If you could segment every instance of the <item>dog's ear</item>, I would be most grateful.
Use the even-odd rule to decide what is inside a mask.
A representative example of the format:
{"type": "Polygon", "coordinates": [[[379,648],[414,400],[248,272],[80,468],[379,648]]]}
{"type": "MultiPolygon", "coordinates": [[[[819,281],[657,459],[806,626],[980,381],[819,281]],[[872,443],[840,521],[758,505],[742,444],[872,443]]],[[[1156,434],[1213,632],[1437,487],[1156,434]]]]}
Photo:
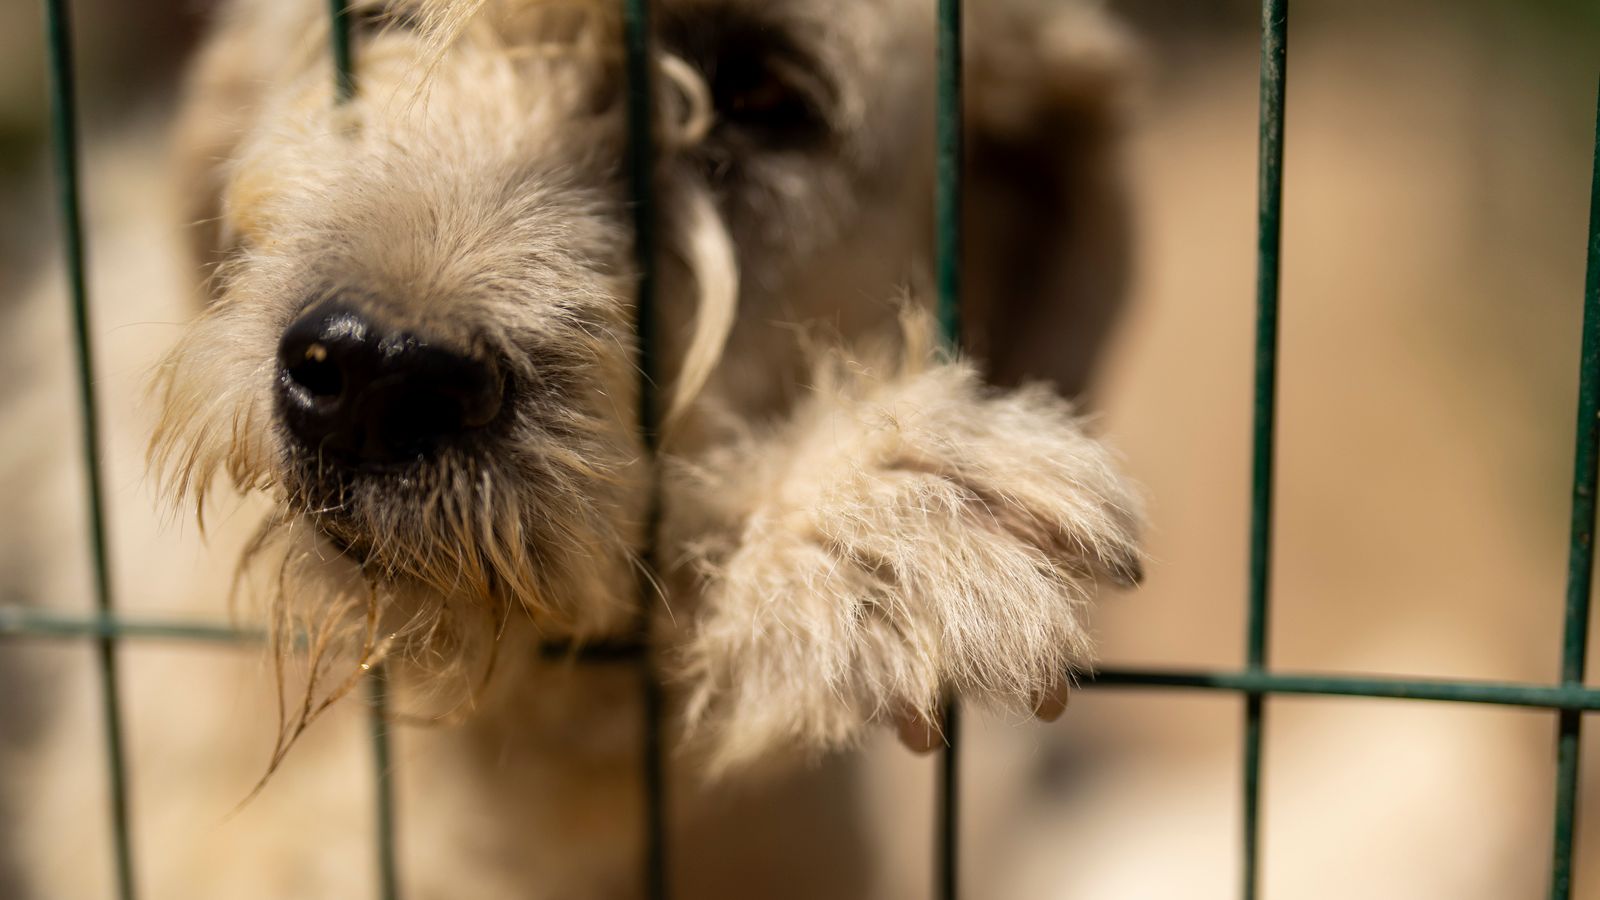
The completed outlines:
{"type": "Polygon", "coordinates": [[[1128,282],[1130,246],[1129,210],[1122,184],[1120,138],[1140,57],[1132,37],[1104,10],[1087,2],[1012,0],[971,5],[966,85],[967,180],[965,222],[965,325],[970,351],[986,363],[990,380],[1009,385],[1024,379],[1048,379],[1069,397],[1082,393],[1122,301],[1128,282]]]}

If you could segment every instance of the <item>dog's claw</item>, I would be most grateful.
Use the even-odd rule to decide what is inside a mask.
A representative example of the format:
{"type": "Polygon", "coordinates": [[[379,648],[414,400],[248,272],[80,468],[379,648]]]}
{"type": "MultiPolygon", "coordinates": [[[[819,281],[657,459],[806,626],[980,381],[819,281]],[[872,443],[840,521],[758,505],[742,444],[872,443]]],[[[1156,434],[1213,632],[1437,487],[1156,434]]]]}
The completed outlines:
{"type": "Polygon", "coordinates": [[[1034,709],[1035,716],[1045,722],[1054,722],[1063,714],[1069,704],[1070,685],[1068,681],[1062,680],[1039,698],[1034,709]]]}
{"type": "Polygon", "coordinates": [[[914,754],[925,755],[945,746],[944,738],[939,729],[923,715],[913,711],[899,713],[895,718],[896,733],[901,743],[914,754]]]}
{"type": "MultiPolygon", "coordinates": [[[[939,728],[923,715],[914,711],[904,711],[894,716],[893,723],[899,741],[910,751],[919,755],[925,755],[945,746],[945,739],[939,728]]],[[[1063,679],[1050,689],[1041,694],[1034,706],[1034,715],[1042,721],[1049,723],[1057,721],[1068,707],[1070,696],[1070,681],[1063,679]]]]}
{"type": "Polygon", "coordinates": [[[1113,583],[1122,588],[1129,589],[1139,586],[1145,578],[1145,572],[1143,562],[1138,556],[1131,556],[1124,560],[1118,561],[1108,567],[1108,573],[1113,583]]]}

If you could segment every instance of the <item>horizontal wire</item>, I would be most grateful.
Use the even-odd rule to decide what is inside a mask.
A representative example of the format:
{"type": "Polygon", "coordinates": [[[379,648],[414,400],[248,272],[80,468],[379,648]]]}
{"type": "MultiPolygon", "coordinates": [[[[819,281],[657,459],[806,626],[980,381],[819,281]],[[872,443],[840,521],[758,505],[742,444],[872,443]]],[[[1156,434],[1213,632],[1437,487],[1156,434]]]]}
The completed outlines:
{"type": "MultiPolygon", "coordinates": [[[[1244,693],[1315,695],[1473,703],[1588,712],[1600,710],[1600,687],[1461,679],[1432,679],[1266,671],[1112,667],[1082,677],[1082,687],[1208,690],[1244,693]]],[[[205,643],[248,643],[264,641],[265,632],[217,623],[167,619],[68,614],[26,607],[0,606],[0,639],[48,639],[117,638],[205,643]]],[[[596,642],[549,641],[541,644],[541,655],[552,660],[570,658],[586,662],[633,661],[643,650],[639,644],[628,641],[596,642]]]]}
{"type": "Polygon", "coordinates": [[[1395,677],[1255,671],[1136,669],[1106,669],[1084,679],[1085,686],[1162,688],[1215,690],[1249,694],[1314,695],[1426,701],[1473,703],[1589,712],[1600,710],[1600,688],[1462,679],[1412,679],[1395,677]]]}

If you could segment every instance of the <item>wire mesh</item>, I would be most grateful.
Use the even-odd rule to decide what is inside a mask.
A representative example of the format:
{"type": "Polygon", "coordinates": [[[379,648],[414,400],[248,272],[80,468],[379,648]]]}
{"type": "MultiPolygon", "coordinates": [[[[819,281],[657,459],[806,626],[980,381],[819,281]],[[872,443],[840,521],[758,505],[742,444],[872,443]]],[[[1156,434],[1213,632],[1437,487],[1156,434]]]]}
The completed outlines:
{"type": "MultiPolygon", "coordinates": [[[[1247,645],[1245,665],[1238,671],[1105,668],[1085,681],[1092,687],[1226,691],[1244,698],[1241,894],[1248,899],[1259,895],[1262,743],[1266,697],[1279,694],[1493,704],[1555,711],[1557,764],[1550,897],[1565,900],[1572,894],[1582,715],[1600,709],[1600,689],[1584,686],[1600,437],[1600,89],[1597,93],[1595,164],[1588,239],[1569,559],[1560,680],[1557,684],[1393,678],[1271,671],[1268,665],[1274,450],[1288,0],[1263,0],[1261,7],[1261,105],[1257,307],[1247,645]]],[[[119,640],[258,642],[264,635],[213,623],[124,617],[115,613],[106,530],[81,208],[72,41],[68,0],[44,0],[51,75],[52,136],[79,384],[95,595],[93,615],[74,615],[27,607],[0,607],[0,638],[91,640],[96,646],[106,744],[116,894],[124,900],[137,896],[115,651],[119,640]]],[[[653,297],[656,223],[652,176],[649,1],[622,0],[629,90],[630,157],[639,275],[640,426],[648,449],[655,450],[653,297]]],[[[939,321],[950,347],[958,347],[960,308],[962,114],[961,0],[938,0],[937,218],[936,253],[939,321]]],[[[638,660],[643,673],[645,745],[641,750],[646,801],[644,883],[652,900],[668,896],[660,691],[646,653],[651,598],[648,574],[642,572],[640,632],[636,641],[581,648],[580,659],[638,660]]],[[[389,682],[380,669],[368,681],[376,791],[375,836],[379,896],[399,898],[391,750],[385,713],[389,682]]],[[[944,899],[958,896],[959,709],[952,700],[943,723],[948,745],[940,767],[935,890],[944,899]]],[[[343,103],[357,90],[344,0],[328,0],[336,99],[343,103]]],[[[549,643],[546,654],[568,657],[572,648],[549,643]]],[[[652,534],[660,498],[653,498],[649,515],[652,534]]]]}

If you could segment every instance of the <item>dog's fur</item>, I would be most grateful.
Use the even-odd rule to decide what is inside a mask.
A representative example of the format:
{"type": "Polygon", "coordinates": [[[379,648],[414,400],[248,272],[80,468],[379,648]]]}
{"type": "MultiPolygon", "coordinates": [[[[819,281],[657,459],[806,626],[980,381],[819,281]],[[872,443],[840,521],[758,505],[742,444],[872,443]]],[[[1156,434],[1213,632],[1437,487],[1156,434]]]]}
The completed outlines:
{"type": "Polygon", "coordinates": [[[625,90],[615,3],[544,0],[362,5],[355,14],[358,93],[336,104],[323,5],[310,0],[233,0],[198,64],[180,131],[186,197],[201,261],[215,266],[203,312],[159,367],[159,420],[151,455],[165,496],[205,511],[215,483],[266,497],[266,521],[245,549],[240,588],[266,601],[278,664],[281,732],[269,768],[282,763],[295,738],[373,664],[395,674],[401,715],[464,721],[433,733],[425,779],[408,774],[407,801],[423,811],[407,846],[427,846],[408,870],[416,896],[625,896],[636,892],[640,848],[639,675],[630,666],[541,661],[539,645],[555,638],[578,645],[635,634],[642,594],[655,667],[668,680],[674,762],[674,846],[685,848],[687,895],[848,896],[866,889],[845,828],[833,830],[842,858],[826,875],[797,859],[738,856],[740,846],[796,847],[845,809],[848,775],[837,758],[807,771],[776,764],[852,746],[872,727],[933,728],[947,695],[1021,712],[1055,701],[1064,680],[1091,660],[1084,607],[1097,582],[1138,580],[1137,499],[1058,391],[1080,393],[1121,291],[1123,242],[1113,151],[1125,48],[1117,31],[1092,6],[972,3],[966,317],[977,364],[944,354],[920,309],[931,243],[933,5],[920,0],[675,0],[658,5],[656,175],[660,213],[657,312],[663,444],[653,461],[640,431],[625,90]],[[275,351],[285,327],[308,303],[337,296],[387,320],[501,362],[511,382],[509,409],[492,430],[425,462],[381,473],[345,471],[297,448],[277,421],[275,351]],[[640,564],[647,543],[659,564],[641,590],[640,564]],[[659,526],[651,530],[652,492],[659,491],[659,526]]]}

